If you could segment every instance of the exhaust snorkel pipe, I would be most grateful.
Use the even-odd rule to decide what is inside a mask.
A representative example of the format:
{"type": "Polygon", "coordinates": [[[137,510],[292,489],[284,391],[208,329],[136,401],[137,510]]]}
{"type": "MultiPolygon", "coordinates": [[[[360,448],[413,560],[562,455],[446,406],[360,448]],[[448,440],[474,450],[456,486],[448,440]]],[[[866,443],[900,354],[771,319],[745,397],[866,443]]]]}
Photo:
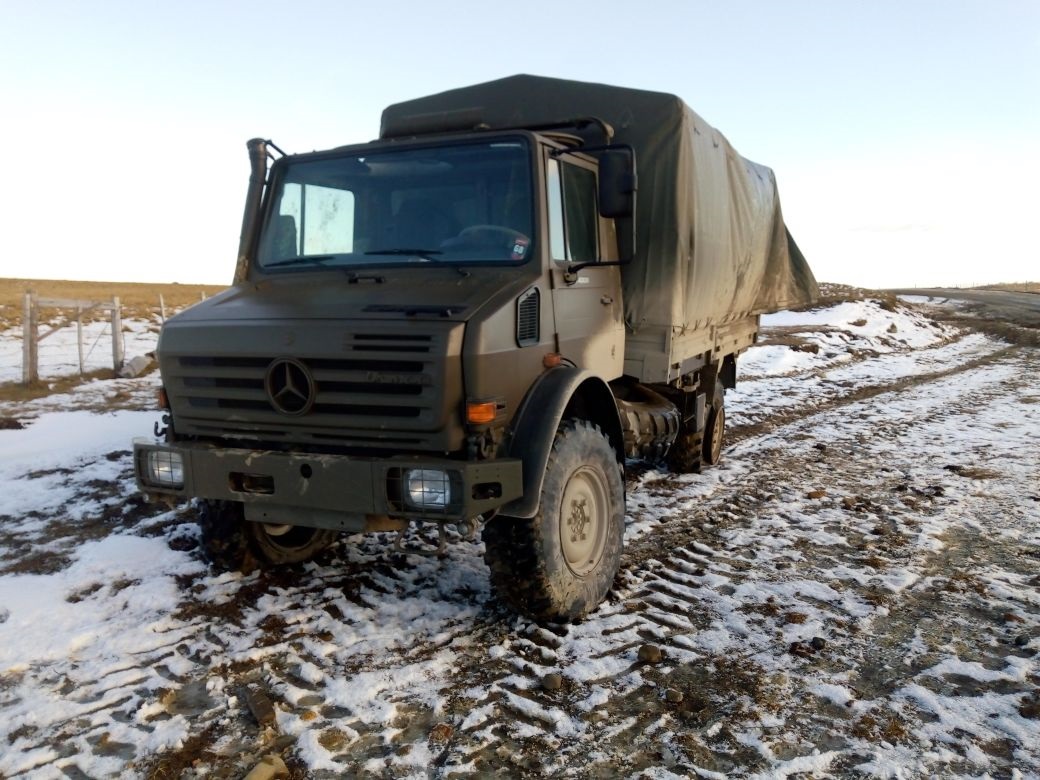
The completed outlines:
{"type": "Polygon", "coordinates": [[[251,171],[244,210],[238,255],[233,283],[244,281],[251,261],[254,255],[263,193],[267,175],[268,141],[254,137],[247,142],[251,171]]]}

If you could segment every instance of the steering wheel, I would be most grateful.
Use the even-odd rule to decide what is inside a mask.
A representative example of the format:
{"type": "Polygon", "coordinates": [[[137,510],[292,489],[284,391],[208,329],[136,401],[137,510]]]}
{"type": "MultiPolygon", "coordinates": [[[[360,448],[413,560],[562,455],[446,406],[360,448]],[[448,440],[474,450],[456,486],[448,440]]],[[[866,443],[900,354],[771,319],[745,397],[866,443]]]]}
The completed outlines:
{"type": "Polygon", "coordinates": [[[519,260],[524,258],[531,243],[530,238],[518,230],[500,225],[479,224],[469,226],[462,230],[457,236],[441,245],[446,248],[468,249],[492,249],[510,253],[510,259],[519,260]]]}
{"type": "Polygon", "coordinates": [[[518,238],[528,239],[523,233],[514,229],[498,225],[482,224],[467,227],[460,232],[457,238],[463,243],[484,246],[512,246],[518,238]]]}

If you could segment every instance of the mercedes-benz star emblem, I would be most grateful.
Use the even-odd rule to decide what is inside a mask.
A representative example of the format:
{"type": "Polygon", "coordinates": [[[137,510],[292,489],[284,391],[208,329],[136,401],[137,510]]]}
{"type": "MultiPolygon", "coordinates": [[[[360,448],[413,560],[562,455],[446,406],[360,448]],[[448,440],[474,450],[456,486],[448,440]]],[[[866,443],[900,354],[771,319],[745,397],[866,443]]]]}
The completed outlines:
{"type": "Polygon", "coordinates": [[[265,379],[265,388],[274,409],[284,414],[296,416],[304,414],[309,411],[315,401],[316,389],[314,379],[304,364],[292,358],[280,358],[273,361],[268,367],[265,379]]]}

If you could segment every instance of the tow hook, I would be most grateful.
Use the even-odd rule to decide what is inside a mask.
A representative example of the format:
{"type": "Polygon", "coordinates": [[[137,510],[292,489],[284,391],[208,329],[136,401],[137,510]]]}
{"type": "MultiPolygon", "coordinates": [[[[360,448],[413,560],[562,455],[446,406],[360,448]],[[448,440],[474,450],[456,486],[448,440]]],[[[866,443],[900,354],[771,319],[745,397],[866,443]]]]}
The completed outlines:
{"type": "Polygon", "coordinates": [[[455,524],[456,531],[465,539],[469,541],[475,541],[477,536],[480,532],[484,525],[494,514],[490,512],[487,518],[479,514],[477,517],[465,519],[455,524]]]}
{"type": "MultiPolygon", "coordinates": [[[[418,526],[418,521],[408,521],[406,525],[399,529],[394,544],[394,548],[397,553],[441,557],[445,555],[448,540],[447,535],[449,524],[445,523],[437,523],[438,529],[438,542],[436,546],[419,544],[408,545],[404,542],[413,524],[418,526]]],[[[453,524],[456,531],[463,539],[475,542],[485,523],[493,517],[498,512],[490,512],[486,516],[482,515],[472,518],[463,519],[453,524]]]]}
{"type": "Polygon", "coordinates": [[[158,439],[165,437],[167,433],[171,421],[169,413],[165,413],[161,416],[162,426],[160,429],[160,423],[158,422],[153,423],[153,430],[155,438],[158,439]]]}
{"type": "Polygon", "coordinates": [[[447,540],[447,524],[438,522],[438,542],[436,546],[431,545],[415,544],[411,545],[405,544],[405,538],[412,526],[414,521],[409,521],[407,525],[399,531],[394,543],[394,550],[401,554],[408,554],[432,557],[442,557],[446,554],[447,540]]]}

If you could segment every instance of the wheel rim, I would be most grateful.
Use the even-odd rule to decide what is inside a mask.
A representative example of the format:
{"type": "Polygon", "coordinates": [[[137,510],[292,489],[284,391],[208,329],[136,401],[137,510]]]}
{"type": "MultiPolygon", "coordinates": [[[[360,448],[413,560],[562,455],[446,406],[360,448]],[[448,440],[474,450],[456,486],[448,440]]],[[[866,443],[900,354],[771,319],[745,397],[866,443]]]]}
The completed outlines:
{"type": "Polygon", "coordinates": [[[559,526],[561,546],[567,566],[578,576],[583,576],[594,570],[600,563],[606,539],[606,516],[608,511],[606,485],[601,475],[593,469],[582,467],[575,471],[569,479],[565,488],[561,505],[559,526]]]}
{"type": "Polygon", "coordinates": [[[264,538],[265,543],[272,548],[282,551],[291,552],[301,550],[309,545],[318,531],[310,527],[276,524],[259,523],[259,532],[264,538]]]}
{"type": "Polygon", "coordinates": [[[720,407],[716,413],[715,420],[711,434],[711,458],[713,463],[718,461],[721,455],[724,434],[725,418],[725,413],[724,408],[720,407]]]}

